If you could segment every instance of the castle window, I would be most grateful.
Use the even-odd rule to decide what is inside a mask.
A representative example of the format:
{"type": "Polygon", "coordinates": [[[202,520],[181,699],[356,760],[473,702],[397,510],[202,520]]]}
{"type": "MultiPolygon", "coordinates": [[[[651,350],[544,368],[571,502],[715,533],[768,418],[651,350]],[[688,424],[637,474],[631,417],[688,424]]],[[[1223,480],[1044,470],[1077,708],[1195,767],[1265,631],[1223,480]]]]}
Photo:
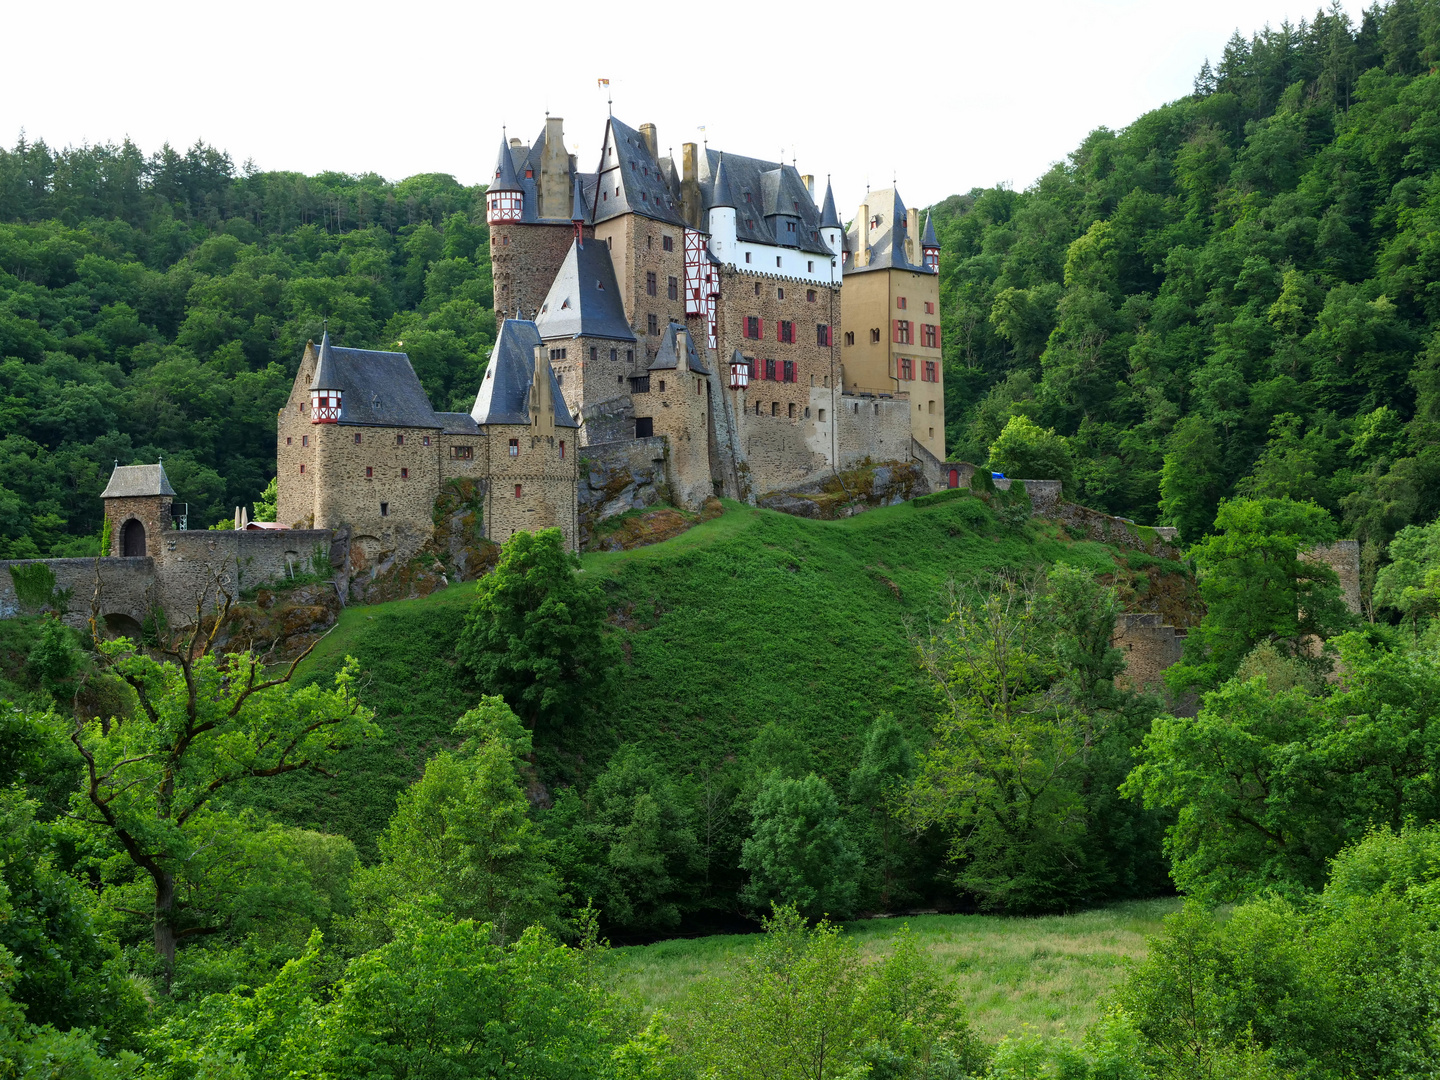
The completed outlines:
{"type": "Polygon", "coordinates": [[[938,340],[937,327],[932,324],[924,324],[922,327],[922,337],[924,346],[930,348],[934,348],[938,347],[938,340]]]}
{"type": "Polygon", "coordinates": [[[408,479],[408,468],[401,467],[401,479],[408,479]]]}
{"type": "Polygon", "coordinates": [[[522,484],[516,484],[514,490],[514,494],[517,499],[522,497],[522,484]]]}
{"type": "Polygon", "coordinates": [[[903,380],[913,380],[913,363],[911,359],[907,358],[900,358],[898,362],[899,368],[899,378],[903,380]]]}
{"type": "Polygon", "coordinates": [[[796,418],[796,405],[792,401],[788,406],[788,417],[792,420],[796,418]]]}
{"type": "Polygon", "coordinates": [[[303,475],[306,470],[306,466],[302,463],[299,467],[299,473],[303,475]]]}
{"type": "Polygon", "coordinates": [[[826,411],[822,408],[818,410],[817,417],[818,421],[822,423],[826,421],[826,411]]]}
{"type": "Polygon", "coordinates": [[[308,435],[302,435],[302,447],[308,447],[308,435]]]}
{"type": "Polygon", "coordinates": [[[756,282],[753,287],[754,295],[759,296],[760,294],[760,286],[759,282],[756,282]]]}
{"type": "Polygon", "coordinates": [[[550,360],[561,360],[566,359],[566,348],[552,348],[549,352],[549,356],[550,360]]]}
{"type": "MultiPolygon", "coordinates": [[[[807,260],[807,272],[814,272],[814,264],[813,260],[807,260]]],[[[812,239],[814,239],[814,235],[812,232],[812,239]]]]}
{"type": "Polygon", "coordinates": [[[795,222],[791,221],[787,223],[787,232],[795,232],[795,222]]]}
{"type": "Polygon", "coordinates": [[[287,436],[286,441],[286,445],[288,446],[292,444],[292,438],[287,436]]]}
{"type": "Polygon", "coordinates": [[[761,403],[757,401],[754,406],[754,413],[757,417],[761,415],[761,403]]]}
{"type": "Polygon", "coordinates": [[[935,400],[928,400],[928,413],[932,415],[935,414],[935,400]]]}
{"type": "Polygon", "coordinates": [[[776,381],[776,361],[773,359],[764,359],[764,379],[771,381],[776,381]]]}
{"type": "Polygon", "coordinates": [[[396,446],[403,446],[405,441],[405,436],[402,434],[397,434],[396,439],[396,446]]]}
{"type": "Polygon", "coordinates": [[[648,438],[653,436],[653,417],[635,417],[635,436],[637,439],[642,438],[648,438]]]}
{"type": "Polygon", "coordinates": [[[559,456],[562,461],[565,457],[565,441],[561,440],[559,443],[559,456]]]}
{"type": "Polygon", "coordinates": [[[777,268],[782,266],[782,256],[776,256],[776,264],[777,268]]]}
{"type": "Polygon", "coordinates": [[[870,228],[875,229],[879,228],[881,221],[881,217],[878,215],[873,215],[870,220],[870,228]]]}
{"type": "Polygon", "coordinates": [[[626,349],[626,359],[627,363],[633,363],[634,359],[634,349],[626,349]]]}
{"type": "Polygon", "coordinates": [[[473,447],[466,445],[451,445],[451,458],[455,460],[469,460],[473,459],[473,447]]]}
{"type": "Polygon", "coordinates": [[[502,235],[501,242],[502,246],[508,246],[510,241],[508,235],[502,235]]]}
{"type": "Polygon", "coordinates": [[[678,279],[671,275],[668,279],[668,291],[667,295],[670,300],[674,300],[678,299],[678,279]]]}
{"type": "Polygon", "coordinates": [[[796,382],[796,366],[794,361],[787,360],[783,362],[783,382],[796,382]]]}
{"type": "Polygon", "coordinates": [[[653,296],[657,295],[657,276],[655,272],[647,272],[646,277],[646,291],[647,295],[653,296]]]}
{"type": "Polygon", "coordinates": [[[926,301],[924,305],[926,314],[934,314],[935,307],[934,302],[926,301]]]}
{"type": "Polygon", "coordinates": [[[938,382],[938,367],[936,361],[924,361],[923,366],[923,380],[929,382],[938,382]]]}
{"type": "Polygon", "coordinates": [[[589,351],[589,358],[592,362],[598,360],[598,347],[592,346],[589,351]]]}
{"type": "Polygon", "coordinates": [[[872,328],[870,335],[871,343],[880,343],[880,328],[872,328]]]}
{"type": "Polygon", "coordinates": [[[748,190],[744,194],[746,204],[751,203],[752,199],[751,194],[748,190]]]}
{"type": "MultiPolygon", "coordinates": [[[[602,201],[608,201],[608,191],[602,191],[602,201]]],[[[608,237],[607,239],[607,247],[608,245],[608,237]]]]}
{"type": "Polygon", "coordinates": [[[648,194],[643,191],[640,193],[642,201],[648,201],[648,194]]]}
{"type": "Polygon", "coordinates": [[[893,329],[892,342],[900,344],[912,344],[912,337],[913,323],[908,320],[898,320],[893,320],[893,329]]]}
{"type": "Polygon", "coordinates": [[[662,249],[665,251],[673,251],[673,237],[669,235],[662,235],[662,249]]]}
{"type": "Polygon", "coordinates": [[[362,438],[361,434],[357,432],[353,437],[354,444],[359,445],[361,444],[362,438]]]}
{"type": "Polygon", "coordinates": [[[817,324],[817,345],[824,347],[832,345],[830,327],[828,324],[817,324]]]}
{"type": "Polygon", "coordinates": [[[431,444],[431,440],[430,436],[422,436],[422,445],[428,448],[431,444]]]}
{"type": "Polygon", "coordinates": [[[365,471],[366,479],[373,478],[373,467],[366,466],[365,471]]]}
{"type": "Polygon", "coordinates": [[[782,300],[784,299],[784,288],[777,288],[777,299],[782,300]]]}
{"type": "Polygon", "coordinates": [[[534,174],[532,169],[527,169],[525,173],[525,178],[529,179],[533,179],[534,174]]]}
{"type": "Polygon", "coordinates": [[[907,307],[907,298],[902,296],[896,298],[896,308],[899,310],[905,310],[907,307]]]}
{"type": "Polygon", "coordinates": [[[745,263],[749,263],[752,261],[751,257],[751,253],[747,251],[743,254],[745,254],[745,263]]]}
{"type": "Polygon", "coordinates": [[[774,417],[778,416],[778,402],[772,401],[770,415],[774,417]]]}
{"type": "Polygon", "coordinates": [[[659,388],[659,392],[665,392],[665,380],[661,379],[658,384],[659,388]]]}
{"type": "Polygon", "coordinates": [[[509,456],[514,457],[518,457],[519,447],[519,440],[514,438],[509,440],[508,447],[509,456]]]}
{"type": "Polygon", "coordinates": [[[933,439],[935,430],[932,426],[928,430],[929,434],[929,438],[933,439]]]}
{"type": "Polygon", "coordinates": [[[653,335],[658,333],[658,318],[656,314],[652,313],[647,315],[647,329],[649,334],[653,335]]]}
{"type": "Polygon", "coordinates": [[[809,288],[806,295],[807,302],[816,302],[817,294],[815,290],[809,288]]]}
{"type": "Polygon", "coordinates": [[[794,343],[794,322],[781,320],[777,324],[777,341],[785,343],[794,343]]]}
{"type": "Polygon", "coordinates": [[[646,239],[646,247],[647,251],[652,250],[653,248],[653,236],[647,234],[646,239]]]}
{"type": "Polygon", "coordinates": [[[846,332],[844,336],[844,342],[846,346],[853,346],[855,343],[855,336],[853,331],[851,332],[846,332]]]}
{"type": "Polygon", "coordinates": [[[618,350],[615,348],[611,348],[609,351],[609,359],[613,362],[617,361],[618,357],[618,350]]]}

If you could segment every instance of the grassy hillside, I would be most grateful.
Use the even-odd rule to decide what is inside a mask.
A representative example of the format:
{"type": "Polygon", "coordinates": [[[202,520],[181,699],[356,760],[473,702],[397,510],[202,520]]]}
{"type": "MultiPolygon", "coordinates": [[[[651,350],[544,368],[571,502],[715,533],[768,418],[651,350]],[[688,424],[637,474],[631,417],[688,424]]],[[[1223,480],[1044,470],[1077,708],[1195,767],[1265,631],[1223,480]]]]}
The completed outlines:
{"type": "MultiPolygon", "coordinates": [[[[566,736],[566,745],[540,748],[582,782],[620,742],[644,743],[681,775],[711,769],[742,749],[757,729],[771,719],[782,720],[804,735],[822,771],[834,776],[851,766],[858,736],[879,710],[888,710],[921,738],[929,724],[930,692],[917,673],[907,635],[935,614],[944,582],[996,569],[1065,561],[1096,571],[1130,573],[1137,556],[1118,562],[1114,548],[1071,540],[1048,523],[1003,526],[979,499],[969,496],[925,506],[899,505],[838,522],[811,521],[731,503],[722,515],[671,540],[634,551],[584,555],[583,572],[602,580],[626,659],[624,705],[607,732],[566,736]]],[[[385,736],[342,756],[336,777],[284,778],[284,784],[259,790],[256,801],[291,821],[352,836],[366,853],[392,810],[395,794],[417,777],[426,757],[447,740],[454,721],[482,691],[454,661],[453,650],[476,586],[467,583],[424,598],[348,609],[305,667],[303,678],[329,678],[348,654],[361,661],[365,700],[375,708],[385,736]]]]}
{"type": "MultiPolygon", "coordinates": [[[[863,956],[887,954],[895,936],[906,926],[947,975],[954,979],[971,1018],[983,1037],[992,1042],[1026,1024],[1044,1034],[1079,1036],[1098,1016],[1101,997],[1122,978],[1127,962],[1144,957],[1147,937],[1159,932],[1164,916],[1179,908],[1180,900],[1168,899],[1126,903],[1073,915],[1027,919],[961,915],[936,915],[853,922],[845,930],[858,938],[863,956]]],[[[725,975],[737,957],[753,947],[757,935],[726,935],[615,949],[611,954],[613,984],[620,990],[637,995],[649,1010],[675,1005],[698,980],[725,975]]]]}

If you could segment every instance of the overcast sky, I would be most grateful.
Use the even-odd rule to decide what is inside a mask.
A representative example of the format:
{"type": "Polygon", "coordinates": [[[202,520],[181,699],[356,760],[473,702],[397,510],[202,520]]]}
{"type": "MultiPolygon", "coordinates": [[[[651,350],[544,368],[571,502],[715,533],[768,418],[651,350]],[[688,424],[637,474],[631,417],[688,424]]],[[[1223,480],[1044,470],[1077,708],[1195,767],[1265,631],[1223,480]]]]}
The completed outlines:
{"type": "Polygon", "coordinates": [[[867,185],[886,186],[895,175],[910,206],[1003,181],[1024,188],[1097,126],[1122,127],[1144,111],[1188,93],[1202,59],[1217,59],[1231,33],[1313,15],[1315,0],[1033,0],[840,4],[657,4],[627,0],[543,4],[522,0],[313,3],[308,0],[186,3],[151,0],[51,3],[0,0],[4,76],[0,99],[0,138],[12,145],[21,129],[56,146],[133,138],[148,154],[165,141],[184,148],[200,137],[261,169],[375,171],[395,180],[420,172],[449,172],[465,183],[481,182],[492,169],[502,124],[529,142],[542,127],[546,108],[565,118],[566,143],[592,170],[607,109],[597,79],[609,78],[616,115],[629,124],[656,123],[662,150],[692,140],[756,157],[796,159],[802,172],[832,173],[842,216],[852,213],[867,185]]]}

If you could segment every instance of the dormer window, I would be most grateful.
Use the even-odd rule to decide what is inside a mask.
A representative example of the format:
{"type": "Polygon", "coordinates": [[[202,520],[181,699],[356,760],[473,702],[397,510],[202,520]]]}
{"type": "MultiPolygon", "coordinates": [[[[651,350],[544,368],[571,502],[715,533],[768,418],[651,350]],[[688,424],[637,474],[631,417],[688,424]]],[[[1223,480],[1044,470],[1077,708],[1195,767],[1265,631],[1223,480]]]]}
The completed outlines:
{"type": "Polygon", "coordinates": [[[870,228],[879,228],[881,223],[881,215],[874,215],[870,220],[870,228]]]}
{"type": "Polygon", "coordinates": [[[529,179],[533,179],[534,174],[532,169],[527,169],[525,173],[525,178],[529,179]]]}
{"type": "Polygon", "coordinates": [[[750,191],[747,191],[744,193],[745,201],[750,204],[752,200],[750,191]]]}

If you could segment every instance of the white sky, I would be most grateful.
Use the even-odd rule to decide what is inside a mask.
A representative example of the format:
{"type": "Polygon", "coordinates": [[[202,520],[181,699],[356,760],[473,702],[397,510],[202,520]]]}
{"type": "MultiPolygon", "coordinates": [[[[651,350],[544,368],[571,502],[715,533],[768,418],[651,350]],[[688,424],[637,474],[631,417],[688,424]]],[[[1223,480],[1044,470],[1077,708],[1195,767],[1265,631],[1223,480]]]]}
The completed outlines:
{"type": "MultiPolygon", "coordinates": [[[[55,146],[132,138],[149,154],[167,140],[181,149],[201,138],[262,169],[375,171],[395,180],[419,172],[449,172],[467,184],[487,178],[503,125],[528,142],[541,129],[547,107],[565,118],[566,142],[585,170],[593,169],[607,109],[596,79],[609,77],[617,116],[630,124],[657,123],[661,150],[705,138],[718,148],[758,157],[796,159],[802,172],[833,175],[841,217],[849,217],[868,184],[886,187],[895,174],[907,203],[923,207],[950,194],[1005,181],[1023,189],[1097,126],[1122,127],[1147,110],[1186,94],[1204,57],[1216,60],[1231,32],[1312,16],[1317,0],[970,0],[880,5],[605,0],[540,4],[529,0],[371,2],[107,0],[48,3],[0,0],[0,140],[12,146],[21,128],[55,146]]],[[[1346,0],[1345,8],[1357,19],[1361,3],[1346,0]]]]}

